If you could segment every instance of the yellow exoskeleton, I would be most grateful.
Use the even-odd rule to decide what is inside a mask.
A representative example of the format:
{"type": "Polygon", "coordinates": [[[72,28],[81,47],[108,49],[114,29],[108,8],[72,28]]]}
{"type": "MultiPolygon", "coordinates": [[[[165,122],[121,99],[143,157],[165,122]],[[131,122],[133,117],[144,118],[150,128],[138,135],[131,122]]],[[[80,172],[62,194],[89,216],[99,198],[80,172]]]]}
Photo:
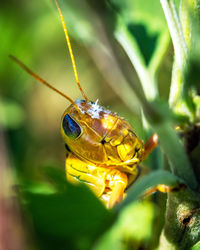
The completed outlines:
{"type": "Polygon", "coordinates": [[[38,80],[64,97],[72,103],[64,113],[61,120],[61,133],[65,142],[68,153],[66,160],[66,176],[68,181],[75,183],[80,181],[85,183],[104,203],[108,208],[112,208],[116,203],[120,202],[123,198],[125,190],[139,175],[138,164],[146,158],[150,152],[154,149],[157,144],[157,136],[153,135],[145,145],[139,138],[131,125],[117,114],[101,106],[96,102],[89,101],[82,89],[80,85],[77,72],[74,58],[68,34],[62,14],[57,2],[55,0],[61,19],[71,58],[77,84],[84,98],[83,100],[76,100],[75,102],[70,98],[52,86],[32,71],[14,56],[10,57],[21,66],[26,71],[38,80]]]}

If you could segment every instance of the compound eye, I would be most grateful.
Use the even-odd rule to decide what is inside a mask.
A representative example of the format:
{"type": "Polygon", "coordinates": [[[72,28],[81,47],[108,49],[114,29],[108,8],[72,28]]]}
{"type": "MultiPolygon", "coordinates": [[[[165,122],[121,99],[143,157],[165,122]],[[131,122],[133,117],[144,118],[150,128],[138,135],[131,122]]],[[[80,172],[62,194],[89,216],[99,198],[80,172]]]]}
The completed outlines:
{"type": "Polygon", "coordinates": [[[81,128],[75,120],[68,114],[66,114],[63,119],[62,125],[63,127],[63,129],[65,133],[68,137],[72,139],[76,139],[80,136],[82,131],[81,132],[81,128]]]}

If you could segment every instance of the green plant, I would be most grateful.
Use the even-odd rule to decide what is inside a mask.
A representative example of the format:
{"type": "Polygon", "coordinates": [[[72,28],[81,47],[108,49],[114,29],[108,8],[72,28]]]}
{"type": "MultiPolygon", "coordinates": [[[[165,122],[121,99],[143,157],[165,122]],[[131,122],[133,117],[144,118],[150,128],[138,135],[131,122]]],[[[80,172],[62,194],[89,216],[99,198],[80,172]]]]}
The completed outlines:
{"type": "Polygon", "coordinates": [[[59,2],[70,31],[76,39],[84,43],[99,69],[105,68],[102,73],[111,86],[122,99],[129,109],[135,112],[135,98],[139,101],[146,138],[154,131],[158,134],[161,148],[156,150],[145,164],[152,169],[151,173],[141,178],[129,191],[123,202],[110,211],[106,210],[103,206],[85,186],[74,186],[66,182],[64,172],[54,168],[45,167],[40,181],[30,181],[30,176],[19,176],[21,206],[30,216],[36,246],[40,249],[137,249],[141,247],[148,249],[187,249],[191,248],[198,249],[200,238],[200,197],[199,193],[200,165],[200,145],[199,140],[200,136],[199,121],[200,108],[199,89],[199,70],[200,66],[199,43],[200,2],[196,0],[163,0],[159,1],[151,0],[145,2],[138,0],[121,0],[87,1],[76,0],[76,1],[59,2]],[[169,101],[160,94],[159,88],[162,84],[159,79],[159,71],[169,48],[171,35],[174,51],[174,57],[171,81],[167,79],[170,84],[169,101]],[[159,221],[159,213],[163,215],[165,201],[162,194],[155,194],[155,206],[150,198],[144,201],[137,201],[148,188],[156,187],[159,183],[173,187],[177,185],[177,190],[167,194],[165,221],[159,221]],[[136,219],[141,220],[139,226],[135,223],[136,219]]]}

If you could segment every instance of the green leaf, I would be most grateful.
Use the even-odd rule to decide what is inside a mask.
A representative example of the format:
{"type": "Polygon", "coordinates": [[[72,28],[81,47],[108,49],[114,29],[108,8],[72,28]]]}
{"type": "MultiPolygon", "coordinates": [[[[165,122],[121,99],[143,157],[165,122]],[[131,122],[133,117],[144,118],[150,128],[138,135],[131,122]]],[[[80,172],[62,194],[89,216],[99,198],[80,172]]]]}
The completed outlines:
{"type": "Polygon", "coordinates": [[[135,68],[142,83],[144,91],[149,98],[154,99],[158,93],[157,86],[155,79],[155,75],[168,46],[169,42],[169,36],[167,27],[162,10],[159,2],[152,0],[148,1],[144,7],[141,1],[131,1],[127,0],[123,2],[116,0],[94,2],[89,0],[85,1],[78,0],[74,1],[69,0],[67,4],[61,5],[63,10],[65,19],[70,30],[75,37],[93,48],[95,44],[104,55],[105,52],[104,58],[108,56],[107,49],[112,56],[112,50],[114,46],[112,34],[114,33],[118,41],[124,49],[131,60],[135,68]],[[152,12],[157,13],[152,16],[152,12]],[[79,8],[76,7],[78,4],[79,8]]]}
{"type": "Polygon", "coordinates": [[[184,148],[176,133],[169,122],[165,122],[161,123],[163,122],[153,124],[153,127],[158,135],[161,147],[165,153],[168,159],[172,172],[177,176],[183,179],[186,184],[192,189],[194,190],[197,188],[198,184],[193,170],[190,165],[190,163],[184,148]]]}
{"type": "Polygon", "coordinates": [[[142,200],[144,201],[139,201],[134,203],[127,207],[120,213],[117,221],[113,227],[107,232],[103,235],[97,243],[94,248],[94,250],[98,250],[111,249],[122,250],[127,249],[127,245],[134,246],[134,249],[142,249],[144,245],[147,247],[147,243],[151,238],[153,233],[152,228],[152,224],[153,222],[155,209],[154,204],[146,200],[142,200]]]}
{"type": "Polygon", "coordinates": [[[66,178],[66,174],[64,170],[59,168],[57,168],[50,166],[46,166],[42,171],[46,178],[58,191],[62,192],[66,190],[67,186],[66,178]]]}
{"type": "Polygon", "coordinates": [[[67,246],[71,246],[70,249],[88,249],[94,241],[100,235],[113,223],[115,216],[111,211],[106,210],[102,203],[100,202],[88,188],[83,185],[74,186],[66,182],[66,187],[65,191],[59,192],[52,194],[43,194],[39,193],[25,192],[25,203],[29,212],[32,216],[32,220],[35,230],[44,246],[48,249],[63,249],[67,246]]]}
{"type": "Polygon", "coordinates": [[[56,189],[51,185],[48,183],[41,182],[37,181],[24,180],[23,182],[23,186],[22,183],[19,187],[19,188],[21,191],[29,193],[29,192],[33,194],[40,194],[47,195],[56,193],[56,189]]]}
{"type": "Polygon", "coordinates": [[[128,205],[135,201],[148,189],[152,187],[156,187],[157,185],[162,184],[169,186],[175,186],[179,184],[180,183],[184,183],[184,181],[167,171],[161,170],[157,170],[144,177],[140,180],[132,187],[128,190],[128,192],[127,196],[122,203],[115,207],[117,208],[114,208],[118,211],[119,211],[128,205]]]}
{"type": "Polygon", "coordinates": [[[157,68],[160,60],[157,58],[162,58],[164,51],[166,51],[169,41],[169,37],[166,24],[159,1],[152,0],[145,2],[145,6],[142,1],[138,0],[134,1],[128,0],[122,2],[118,0],[110,0],[111,4],[116,8],[118,13],[126,26],[128,31],[136,42],[142,56],[144,64],[149,67],[153,67],[157,68]],[[156,13],[153,16],[152,13],[156,13]]]}
{"type": "Polygon", "coordinates": [[[192,250],[200,250],[200,241],[194,245],[191,249],[192,250]]]}

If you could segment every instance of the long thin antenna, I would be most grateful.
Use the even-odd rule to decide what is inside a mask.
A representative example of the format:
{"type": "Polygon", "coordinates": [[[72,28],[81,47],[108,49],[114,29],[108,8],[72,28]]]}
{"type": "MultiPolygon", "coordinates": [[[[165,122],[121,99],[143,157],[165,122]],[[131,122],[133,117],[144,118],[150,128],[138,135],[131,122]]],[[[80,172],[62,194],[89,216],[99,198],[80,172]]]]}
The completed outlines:
{"type": "Polygon", "coordinates": [[[55,0],[56,5],[59,12],[62,24],[66,39],[67,44],[71,59],[73,68],[76,81],[79,88],[83,96],[87,103],[88,99],[83,90],[80,84],[77,71],[76,66],[76,65],[72,49],[68,33],[66,26],[61,10],[57,1],[58,0],[55,0]]]}
{"type": "Polygon", "coordinates": [[[80,110],[76,103],[69,97],[54,87],[50,84],[35,73],[32,71],[24,64],[18,59],[12,55],[9,55],[10,58],[15,62],[29,74],[39,81],[40,82],[45,85],[49,88],[56,92],[65,98],[73,104],[75,108],[79,111],[80,110]]]}

